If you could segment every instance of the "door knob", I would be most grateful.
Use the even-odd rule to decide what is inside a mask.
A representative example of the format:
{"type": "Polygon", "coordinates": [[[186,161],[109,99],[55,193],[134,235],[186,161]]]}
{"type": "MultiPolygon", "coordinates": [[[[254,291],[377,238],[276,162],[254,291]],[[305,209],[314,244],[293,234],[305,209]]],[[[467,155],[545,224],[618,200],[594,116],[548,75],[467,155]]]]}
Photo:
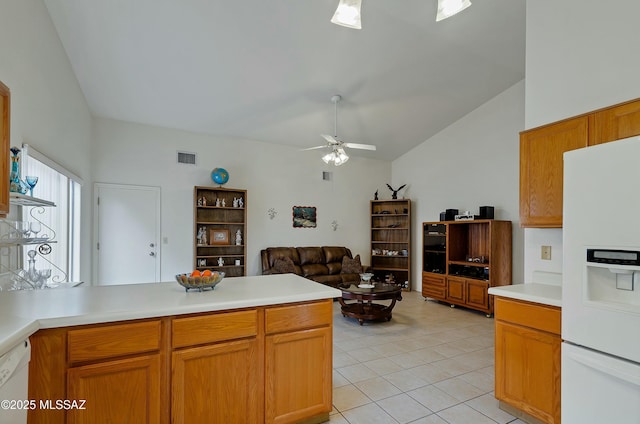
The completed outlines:
{"type": "Polygon", "coordinates": [[[149,247],[153,247],[151,248],[155,247],[155,244],[154,243],[150,243],[149,247]]]}
{"type": "Polygon", "coordinates": [[[151,252],[150,251],[149,256],[153,256],[151,257],[155,256],[155,252],[151,252]]]}

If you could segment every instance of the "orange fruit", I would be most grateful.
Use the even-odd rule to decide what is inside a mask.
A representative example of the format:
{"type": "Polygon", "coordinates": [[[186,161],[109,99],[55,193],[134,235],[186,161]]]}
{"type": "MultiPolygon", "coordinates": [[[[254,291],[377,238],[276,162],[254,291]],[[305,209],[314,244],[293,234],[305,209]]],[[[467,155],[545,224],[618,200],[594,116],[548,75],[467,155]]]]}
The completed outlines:
{"type": "Polygon", "coordinates": [[[207,269],[208,270],[204,270],[201,274],[201,276],[206,277],[213,275],[211,271],[207,269]]]}
{"type": "Polygon", "coordinates": [[[199,277],[201,276],[201,272],[198,270],[194,270],[191,274],[192,277],[199,277]]]}

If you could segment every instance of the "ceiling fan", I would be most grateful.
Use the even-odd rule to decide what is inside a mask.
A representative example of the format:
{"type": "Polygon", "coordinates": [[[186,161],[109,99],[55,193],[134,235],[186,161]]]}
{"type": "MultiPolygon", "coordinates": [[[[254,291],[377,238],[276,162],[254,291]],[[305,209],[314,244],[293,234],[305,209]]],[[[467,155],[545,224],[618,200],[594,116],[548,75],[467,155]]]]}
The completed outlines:
{"type": "Polygon", "coordinates": [[[345,147],[347,148],[369,150],[375,151],[377,146],[366,144],[344,142],[337,137],[337,104],[343,98],[339,95],[333,95],[330,100],[334,103],[334,135],[323,134],[321,135],[327,142],[326,144],[304,149],[302,150],[310,150],[326,148],[331,149],[331,152],[321,158],[328,164],[333,162],[337,166],[346,162],[349,158],[344,149],[345,147]]]}

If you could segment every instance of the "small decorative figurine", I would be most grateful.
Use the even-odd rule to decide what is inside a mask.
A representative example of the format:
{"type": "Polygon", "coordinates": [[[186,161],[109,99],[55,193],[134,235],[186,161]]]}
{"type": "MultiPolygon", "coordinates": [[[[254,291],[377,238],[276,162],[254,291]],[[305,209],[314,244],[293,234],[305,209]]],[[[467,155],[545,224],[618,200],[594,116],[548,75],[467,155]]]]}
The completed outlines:
{"type": "Polygon", "coordinates": [[[237,246],[242,245],[242,238],[241,231],[239,228],[236,232],[235,243],[237,246]]]}
{"type": "Polygon", "coordinates": [[[224,198],[222,200],[222,207],[226,207],[226,202],[224,198]]]}
{"type": "Polygon", "coordinates": [[[215,206],[218,207],[222,206],[221,205],[220,199],[218,198],[216,198],[215,206]]]}
{"type": "Polygon", "coordinates": [[[224,266],[224,261],[222,257],[219,257],[218,260],[218,266],[224,266]]]}
{"type": "Polygon", "coordinates": [[[202,201],[202,206],[207,206],[207,202],[206,197],[203,196],[201,199],[202,201]]]}
{"type": "Polygon", "coordinates": [[[238,207],[238,199],[234,197],[233,202],[233,207],[236,208],[238,207]]]}
{"type": "Polygon", "coordinates": [[[241,196],[238,200],[238,207],[243,208],[244,206],[244,202],[242,197],[241,196]]]}
{"type": "Polygon", "coordinates": [[[202,198],[199,198],[197,202],[197,206],[203,206],[202,202],[202,198]]]}
{"type": "Polygon", "coordinates": [[[388,183],[387,186],[392,192],[392,199],[397,199],[397,195],[399,191],[403,189],[406,185],[407,184],[405,184],[401,186],[396,190],[394,190],[388,183]]]}
{"type": "Polygon", "coordinates": [[[206,229],[205,227],[199,227],[197,237],[197,244],[200,245],[205,245],[207,244],[207,240],[206,229]]]}
{"type": "Polygon", "coordinates": [[[379,200],[378,195],[378,190],[376,190],[376,192],[374,194],[374,200],[379,200]]]}

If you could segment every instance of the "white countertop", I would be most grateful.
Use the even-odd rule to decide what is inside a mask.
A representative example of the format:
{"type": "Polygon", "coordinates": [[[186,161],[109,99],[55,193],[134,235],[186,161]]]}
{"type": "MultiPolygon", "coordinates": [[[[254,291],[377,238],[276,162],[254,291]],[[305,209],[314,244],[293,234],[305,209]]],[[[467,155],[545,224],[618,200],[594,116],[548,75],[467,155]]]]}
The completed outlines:
{"type": "Polygon", "coordinates": [[[553,306],[562,307],[562,287],[558,285],[543,284],[537,283],[528,283],[526,284],[518,284],[506,286],[493,287],[489,288],[488,293],[492,295],[543,304],[553,306]]]}
{"type": "Polygon", "coordinates": [[[41,328],[51,328],[203,312],[215,311],[326,299],[341,296],[341,291],[292,274],[226,278],[213,289],[200,292],[192,290],[188,292],[176,282],[105,286],[82,286],[63,290],[47,289],[41,290],[4,292],[0,293],[0,355],[4,354],[18,342],[41,328]]]}

